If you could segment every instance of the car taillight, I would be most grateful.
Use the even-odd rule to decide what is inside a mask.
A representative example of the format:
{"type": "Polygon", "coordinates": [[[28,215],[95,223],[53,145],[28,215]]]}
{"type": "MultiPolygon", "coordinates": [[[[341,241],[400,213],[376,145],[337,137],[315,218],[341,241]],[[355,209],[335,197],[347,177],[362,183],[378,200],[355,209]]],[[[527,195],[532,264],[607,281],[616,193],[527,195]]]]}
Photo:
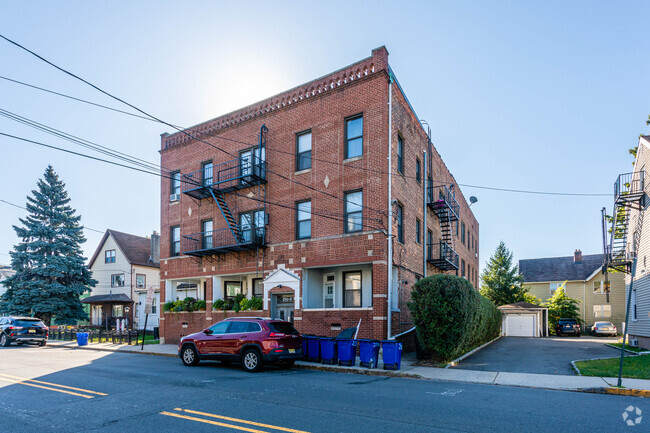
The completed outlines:
{"type": "Polygon", "coordinates": [[[598,327],[596,327],[593,329],[597,331],[598,329],[598,327]]]}
{"type": "Polygon", "coordinates": [[[287,334],[275,332],[271,332],[269,335],[269,337],[285,337],[286,335],[287,334]]]}
{"type": "Polygon", "coordinates": [[[11,326],[6,329],[11,330],[19,330],[23,329],[23,327],[11,326]]]}

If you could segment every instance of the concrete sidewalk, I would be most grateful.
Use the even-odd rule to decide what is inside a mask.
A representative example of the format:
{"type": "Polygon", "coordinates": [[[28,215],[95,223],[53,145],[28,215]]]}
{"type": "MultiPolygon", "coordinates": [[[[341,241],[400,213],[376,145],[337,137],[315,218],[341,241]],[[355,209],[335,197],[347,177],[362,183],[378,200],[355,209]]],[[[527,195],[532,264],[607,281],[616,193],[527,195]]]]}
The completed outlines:
{"type": "MultiPolygon", "coordinates": [[[[403,355],[400,371],[384,370],[381,361],[376,369],[370,369],[356,366],[348,367],[301,361],[296,362],[296,368],[345,373],[397,377],[413,378],[455,382],[461,382],[558,390],[608,392],[617,384],[617,378],[610,378],[570,375],[516,373],[451,369],[415,366],[417,361],[414,354],[408,353],[403,355]]],[[[138,346],[122,344],[100,343],[91,343],[86,346],[79,346],[73,341],[63,341],[49,340],[48,346],[74,349],[132,353],[172,357],[178,357],[178,349],[176,345],[162,344],[153,344],[145,345],[143,350],[138,346]]],[[[650,380],[632,379],[623,379],[622,385],[631,391],[638,390],[637,394],[650,398],[650,380]]]]}

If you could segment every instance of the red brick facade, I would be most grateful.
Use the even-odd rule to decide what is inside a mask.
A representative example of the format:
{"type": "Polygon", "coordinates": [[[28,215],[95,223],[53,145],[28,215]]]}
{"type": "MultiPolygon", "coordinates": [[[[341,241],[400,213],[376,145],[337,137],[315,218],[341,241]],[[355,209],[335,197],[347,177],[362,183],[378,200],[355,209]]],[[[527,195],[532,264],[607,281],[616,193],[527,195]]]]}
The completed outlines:
{"type": "MultiPolygon", "coordinates": [[[[212,220],[214,230],[229,227],[211,198],[199,200],[182,193],[179,201],[170,202],[171,182],[163,178],[161,188],[161,303],[171,299],[165,283],[194,279],[205,281],[204,292],[208,312],[182,313],[163,313],[160,325],[165,342],[174,343],[183,335],[199,330],[235,312],[211,311],[213,301],[224,296],[224,287],[213,287],[213,277],[246,275],[264,278],[282,266],[300,278],[298,305],[294,312],[294,326],[303,333],[334,336],[342,329],[356,325],[361,318],[360,338],[385,338],[387,334],[388,269],[387,265],[388,183],[389,87],[392,87],[393,199],[404,205],[405,244],[393,240],[393,264],[398,270],[398,286],[393,289],[400,312],[393,312],[392,334],[410,328],[406,304],[410,287],[423,272],[422,246],[415,243],[415,219],[423,220],[423,188],[415,179],[416,157],[423,161],[423,151],[428,149],[427,137],[397,84],[390,84],[388,53],[383,47],[373,51],[372,56],[334,73],[253,105],[193,127],[187,130],[196,140],[183,133],[163,134],[161,142],[161,165],[167,170],[184,174],[200,170],[202,161],[224,162],[234,158],[200,141],[205,141],[233,155],[255,145],[261,125],[268,127],[266,148],[267,176],[266,195],[268,218],[266,247],[257,250],[225,253],[203,257],[171,256],[171,226],[180,226],[181,236],[201,232],[201,221],[212,220]],[[309,289],[305,281],[305,271],[314,270],[315,281],[331,269],[354,270],[363,267],[363,308],[343,308],[339,297],[334,301],[338,308],[306,308],[309,289]],[[357,190],[363,193],[363,231],[344,233],[344,193],[357,190]],[[345,118],[363,114],[363,155],[345,160],[345,118]],[[311,239],[296,240],[295,202],[311,199],[311,239]],[[296,172],[296,134],[311,129],[311,169],[296,172]],[[396,146],[398,134],[405,140],[404,176],[397,175],[396,146]]],[[[256,187],[225,194],[234,215],[259,207],[256,187]]],[[[456,182],[432,146],[430,164],[435,182],[452,185],[456,182]]],[[[457,186],[462,219],[478,245],[478,225],[457,186]]],[[[454,246],[470,269],[478,269],[478,252],[464,247],[458,238],[454,238],[454,246]]],[[[434,231],[434,241],[440,238],[438,220],[428,209],[427,226],[434,231]]],[[[267,310],[239,312],[239,316],[271,315],[269,301],[267,310]]],[[[270,298],[273,292],[290,290],[271,289],[266,295],[270,298]]],[[[436,272],[435,268],[428,266],[428,274],[436,272]]],[[[473,275],[467,275],[475,285],[473,275]]]]}

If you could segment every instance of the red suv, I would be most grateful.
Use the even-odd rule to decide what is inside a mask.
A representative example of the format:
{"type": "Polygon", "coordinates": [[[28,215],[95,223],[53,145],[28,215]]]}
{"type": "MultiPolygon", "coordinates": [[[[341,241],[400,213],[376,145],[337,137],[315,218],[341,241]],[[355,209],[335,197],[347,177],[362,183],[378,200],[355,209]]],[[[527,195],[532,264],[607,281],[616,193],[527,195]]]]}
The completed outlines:
{"type": "Polygon", "coordinates": [[[293,366],[295,360],[302,358],[302,337],[290,322],[257,317],[237,317],[221,321],[202,331],[181,338],[178,349],[181,360],[187,366],[195,366],[202,360],[218,360],[227,362],[232,361],[240,362],[245,371],[257,372],[264,363],[274,363],[285,368],[293,366]]]}

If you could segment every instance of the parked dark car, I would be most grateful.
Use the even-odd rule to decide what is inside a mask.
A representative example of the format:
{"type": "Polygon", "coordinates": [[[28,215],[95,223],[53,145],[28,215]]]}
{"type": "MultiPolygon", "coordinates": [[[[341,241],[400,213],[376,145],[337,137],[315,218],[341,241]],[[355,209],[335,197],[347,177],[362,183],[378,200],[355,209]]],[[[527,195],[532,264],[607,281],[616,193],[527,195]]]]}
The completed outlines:
{"type": "Polygon", "coordinates": [[[20,345],[26,343],[38,344],[40,346],[46,346],[49,333],[48,329],[40,319],[29,317],[0,317],[0,346],[6,347],[15,342],[20,345]]]}
{"type": "Polygon", "coordinates": [[[566,334],[567,335],[574,335],[580,338],[581,334],[581,330],[579,322],[575,319],[571,318],[563,318],[558,320],[558,322],[555,329],[557,337],[566,334]]]}
{"type": "Polygon", "coordinates": [[[214,360],[240,362],[244,370],[251,372],[259,371],[264,364],[275,364],[285,368],[290,368],[296,360],[302,358],[302,338],[299,333],[290,322],[257,317],[239,317],[229,319],[219,322],[200,332],[183,337],[178,345],[178,353],[183,363],[187,366],[197,365],[201,360],[214,360]]]}

